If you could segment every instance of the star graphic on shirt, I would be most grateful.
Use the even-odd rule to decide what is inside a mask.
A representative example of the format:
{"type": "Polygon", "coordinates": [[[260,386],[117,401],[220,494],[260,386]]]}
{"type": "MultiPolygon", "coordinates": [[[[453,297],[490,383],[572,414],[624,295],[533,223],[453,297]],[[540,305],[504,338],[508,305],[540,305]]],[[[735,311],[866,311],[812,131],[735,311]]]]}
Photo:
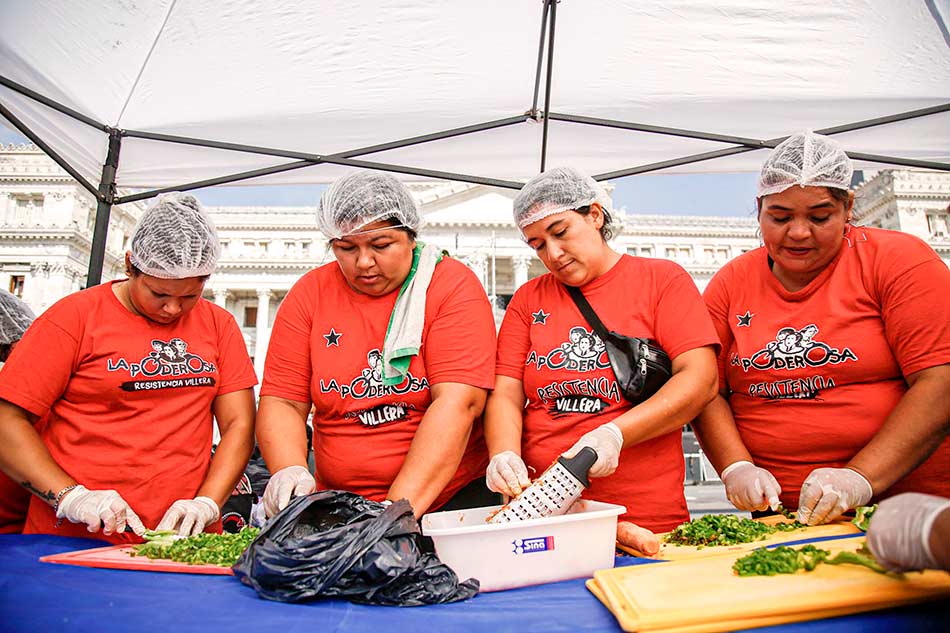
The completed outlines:
{"type": "Polygon", "coordinates": [[[747,310],[745,315],[735,315],[738,320],[737,327],[751,327],[751,319],[755,316],[747,310]]]}
{"type": "Polygon", "coordinates": [[[550,315],[550,313],[544,313],[543,309],[539,309],[537,313],[532,313],[533,319],[532,324],[546,324],[546,320],[550,315]]]}
{"type": "Polygon", "coordinates": [[[339,340],[343,334],[339,333],[336,333],[332,327],[329,333],[323,335],[327,342],[327,347],[335,346],[339,347],[339,340]]]}

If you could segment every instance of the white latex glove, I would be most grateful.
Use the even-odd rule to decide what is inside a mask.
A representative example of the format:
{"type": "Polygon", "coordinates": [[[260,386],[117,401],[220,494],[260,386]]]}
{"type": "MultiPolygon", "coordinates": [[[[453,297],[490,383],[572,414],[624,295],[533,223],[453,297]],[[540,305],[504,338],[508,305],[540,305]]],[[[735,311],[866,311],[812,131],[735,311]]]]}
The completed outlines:
{"type": "Polygon", "coordinates": [[[267,519],[264,508],[263,501],[252,504],[252,507],[250,515],[250,526],[258,528],[263,528],[266,523],[267,519]]]}
{"type": "Polygon", "coordinates": [[[169,530],[174,530],[181,536],[191,536],[199,534],[210,524],[217,520],[220,516],[220,509],[214,500],[206,496],[199,496],[192,499],[181,499],[176,501],[170,506],[157,526],[156,531],[169,530]]]}
{"type": "Polygon", "coordinates": [[[486,485],[491,490],[513,498],[520,494],[531,482],[525,465],[521,457],[511,451],[504,451],[493,456],[486,470],[486,485]]]}
{"type": "Polygon", "coordinates": [[[73,523],[85,523],[89,532],[98,532],[101,528],[104,535],[124,532],[127,525],[140,537],[146,530],[141,520],[116,490],[89,490],[80,484],[63,496],[56,511],[57,518],[68,520],[73,523]]]}
{"type": "Polygon", "coordinates": [[[904,493],[882,501],[872,517],[867,533],[868,546],[877,561],[886,568],[893,571],[902,571],[940,568],[930,549],[931,530],[937,516],[950,508],[950,499],[918,493],[904,493]]]}
{"type": "Polygon", "coordinates": [[[776,511],[780,503],[779,496],[781,488],[774,476],[767,470],[756,466],[748,461],[738,461],[725,468],[721,475],[728,500],[739,510],[752,511],[760,511],[770,508],[776,511]]]}
{"type": "Polygon", "coordinates": [[[819,468],[812,471],[805,480],[801,488],[797,518],[799,522],[809,525],[818,525],[834,520],[847,510],[866,504],[871,499],[873,492],[870,483],[859,473],[848,468],[819,468]]]}
{"type": "Polygon", "coordinates": [[[292,497],[306,495],[315,491],[316,483],[308,468],[301,466],[295,465],[283,468],[272,475],[265,489],[263,500],[266,516],[270,518],[285,508],[292,497]]]}
{"type": "Polygon", "coordinates": [[[608,422],[585,434],[567,451],[562,456],[569,458],[574,457],[583,447],[588,446],[594,449],[597,454],[597,460],[588,473],[590,477],[603,477],[611,474],[618,468],[620,452],[622,448],[623,438],[621,431],[614,423],[608,422]]]}

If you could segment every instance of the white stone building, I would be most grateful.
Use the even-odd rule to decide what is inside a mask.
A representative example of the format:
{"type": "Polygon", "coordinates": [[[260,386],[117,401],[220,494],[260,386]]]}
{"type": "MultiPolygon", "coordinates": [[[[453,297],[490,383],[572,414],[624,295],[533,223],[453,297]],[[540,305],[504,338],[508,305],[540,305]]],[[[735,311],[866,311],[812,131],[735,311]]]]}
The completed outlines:
{"type": "Polygon", "coordinates": [[[950,266],[950,173],[907,170],[883,170],[870,177],[857,189],[854,216],[855,224],[873,226],[910,233],[928,242],[948,266],[950,266]]]}
{"type": "MultiPolygon", "coordinates": [[[[0,286],[21,297],[39,314],[59,298],[83,288],[85,283],[97,204],[95,198],[33,145],[13,145],[5,147],[0,143],[0,286]]],[[[104,279],[118,278],[124,270],[123,256],[132,229],[144,206],[139,203],[114,208],[111,217],[103,274],[104,279]]]]}
{"type": "MultiPolygon", "coordinates": [[[[64,295],[80,289],[85,283],[96,206],[92,197],[34,146],[0,146],[0,286],[21,296],[38,314],[64,295]]],[[[293,284],[304,272],[333,258],[316,226],[315,207],[231,207],[207,207],[217,227],[224,250],[217,270],[206,286],[206,296],[235,314],[260,376],[276,309],[293,284]]],[[[513,292],[527,280],[544,272],[544,266],[522,240],[511,218],[512,191],[455,182],[428,182],[409,185],[427,219],[420,238],[441,246],[473,269],[495,302],[499,319],[513,292]]],[[[672,216],[630,214],[615,218],[619,228],[612,244],[618,250],[636,255],[676,260],[689,272],[701,290],[724,262],[760,244],[754,217],[672,216]]],[[[929,242],[950,264],[950,174],[886,169],[859,188],[855,221],[914,233],[929,242]]],[[[131,231],[145,203],[113,207],[103,280],[123,277],[122,257],[131,231]]]]}

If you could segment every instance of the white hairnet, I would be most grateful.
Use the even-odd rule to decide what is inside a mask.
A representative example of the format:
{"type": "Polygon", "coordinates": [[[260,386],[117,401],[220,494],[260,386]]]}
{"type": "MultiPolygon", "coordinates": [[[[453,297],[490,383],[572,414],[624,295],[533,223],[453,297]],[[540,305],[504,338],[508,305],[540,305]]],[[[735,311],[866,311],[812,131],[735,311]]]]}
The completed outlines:
{"type": "Polygon", "coordinates": [[[408,189],[392,175],[375,171],[361,170],[349,174],[337,180],[326,190],[321,198],[318,216],[320,230],[330,239],[338,239],[356,232],[362,227],[380,220],[395,219],[403,226],[418,232],[423,223],[423,218],[408,189]]]}
{"type": "Polygon", "coordinates": [[[0,344],[7,345],[19,341],[36,316],[27,304],[9,292],[0,290],[0,344]]]}
{"type": "Polygon", "coordinates": [[[838,188],[846,190],[850,189],[854,165],[839,144],[830,138],[807,130],[793,135],[774,148],[761,169],[757,190],[757,197],[778,193],[794,185],[838,188]]]}
{"type": "Polygon", "coordinates": [[[554,214],[587,206],[597,201],[605,210],[610,210],[610,199],[601,185],[578,169],[571,167],[557,167],[548,170],[534,177],[527,182],[513,201],[513,209],[514,219],[519,229],[554,214]]]}
{"type": "Polygon", "coordinates": [[[215,227],[197,199],[189,194],[174,192],[158,196],[157,201],[145,211],[133,233],[130,248],[131,263],[142,273],[163,279],[180,279],[210,275],[214,271],[220,252],[220,247],[215,227]]]}

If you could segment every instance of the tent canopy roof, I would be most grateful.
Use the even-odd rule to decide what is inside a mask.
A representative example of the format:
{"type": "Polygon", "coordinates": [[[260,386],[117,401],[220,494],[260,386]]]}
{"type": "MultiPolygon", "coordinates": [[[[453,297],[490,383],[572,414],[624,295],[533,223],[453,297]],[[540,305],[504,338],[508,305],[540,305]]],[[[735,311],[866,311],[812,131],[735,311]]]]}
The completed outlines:
{"type": "MultiPolygon", "coordinates": [[[[512,117],[516,123],[467,135],[359,156],[363,160],[512,181],[527,179],[539,170],[543,125],[524,115],[533,107],[543,6],[542,0],[489,0],[445,3],[384,0],[187,2],[183,0],[64,2],[57,0],[6,0],[0,7],[0,77],[0,104],[97,186],[108,147],[108,135],[15,91],[10,80],[112,128],[182,136],[324,156],[396,140],[512,117]]],[[[774,139],[804,128],[820,129],[950,102],[950,54],[945,0],[799,0],[793,3],[763,3],[757,0],[564,0],[557,5],[550,111],[757,139],[774,139]]],[[[547,165],[572,164],[601,177],[621,169],[736,146],[712,141],[586,125],[549,118],[547,165]]],[[[289,163],[294,159],[127,137],[122,140],[117,182],[122,187],[159,188],[289,163]]],[[[846,150],[944,162],[950,161],[950,112],[840,134],[846,150]]],[[[321,164],[255,179],[252,184],[329,182],[350,166],[321,164]]],[[[765,154],[760,150],[678,167],[671,171],[740,171],[757,169],[765,154]]]]}

